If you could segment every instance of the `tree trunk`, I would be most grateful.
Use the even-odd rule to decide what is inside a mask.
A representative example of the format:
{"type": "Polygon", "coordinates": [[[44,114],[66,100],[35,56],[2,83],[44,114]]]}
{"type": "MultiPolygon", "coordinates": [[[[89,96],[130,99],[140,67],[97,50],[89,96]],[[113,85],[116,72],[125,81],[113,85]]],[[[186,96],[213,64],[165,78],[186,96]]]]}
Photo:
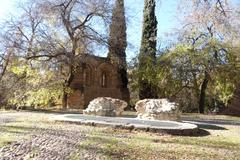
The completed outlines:
{"type": "Polygon", "coordinates": [[[140,100],[145,99],[151,99],[158,98],[157,92],[156,89],[158,87],[154,87],[151,83],[150,85],[145,79],[145,81],[143,80],[139,82],[139,98],[140,100]]]}
{"type": "Polygon", "coordinates": [[[6,61],[5,59],[5,64],[3,64],[3,68],[1,68],[0,78],[0,82],[1,81],[7,69],[10,59],[10,58],[12,54],[11,50],[8,54],[7,52],[6,61]]]}
{"type": "Polygon", "coordinates": [[[205,73],[205,76],[203,82],[201,86],[200,92],[199,103],[199,112],[202,114],[204,114],[205,104],[206,94],[206,90],[208,85],[209,79],[209,75],[206,71],[205,73]]]}
{"type": "Polygon", "coordinates": [[[67,109],[68,93],[67,95],[67,93],[64,88],[63,92],[62,103],[62,107],[63,109],[67,109]]]}
{"type": "Polygon", "coordinates": [[[66,80],[65,81],[63,89],[62,105],[63,110],[64,109],[67,109],[68,99],[68,95],[67,91],[71,84],[73,80],[74,76],[73,70],[73,66],[70,66],[69,69],[69,74],[66,80]]]}
{"type": "Polygon", "coordinates": [[[156,39],[157,35],[157,19],[155,13],[155,7],[156,5],[155,0],[145,0],[144,3],[143,20],[142,37],[140,50],[139,57],[139,65],[138,69],[140,74],[139,75],[138,79],[139,89],[139,97],[140,99],[153,98],[157,98],[157,88],[158,87],[153,84],[154,83],[149,81],[151,78],[151,80],[156,79],[156,75],[155,73],[151,74],[148,73],[148,69],[147,71],[146,68],[149,68],[154,71],[155,70],[156,58],[156,47],[157,43],[156,39]]]}

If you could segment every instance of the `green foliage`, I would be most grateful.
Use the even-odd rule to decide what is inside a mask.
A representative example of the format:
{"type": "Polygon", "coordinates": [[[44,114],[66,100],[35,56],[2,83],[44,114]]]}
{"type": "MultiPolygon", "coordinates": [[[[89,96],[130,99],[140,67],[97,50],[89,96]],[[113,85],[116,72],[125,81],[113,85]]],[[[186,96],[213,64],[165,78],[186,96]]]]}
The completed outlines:
{"type": "Polygon", "coordinates": [[[62,85],[63,81],[59,75],[57,74],[55,70],[50,68],[45,65],[35,61],[31,64],[24,60],[18,59],[12,62],[8,69],[8,77],[4,80],[7,81],[9,86],[5,86],[8,90],[8,94],[6,95],[7,99],[7,104],[18,107],[23,106],[28,106],[35,107],[37,106],[46,107],[49,105],[53,105],[59,102],[62,94],[62,85]],[[10,77],[12,79],[6,79],[10,77]]]}
{"type": "Polygon", "coordinates": [[[157,97],[156,92],[156,85],[152,82],[156,82],[155,81],[154,79],[156,75],[155,71],[156,71],[155,65],[156,61],[156,48],[157,28],[157,20],[155,14],[155,0],[145,0],[144,7],[143,29],[142,34],[141,47],[139,57],[139,65],[138,70],[139,70],[138,74],[139,88],[139,97],[140,99],[149,98],[155,98],[157,97]]]}
{"type": "Polygon", "coordinates": [[[53,105],[53,103],[58,101],[60,96],[62,95],[62,91],[58,88],[54,87],[52,88],[42,88],[36,91],[30,91],[26,92],[27,97],[26,101],[26,105],[29,106],[37,106],[41,105],[42,106],[53,105]]]}
{"type": "Polygon", "coordinates": [[[234,46],[229,43],[225,43],[215,39],[209,39],[209,45],[203,46],[202,43],[207,41],[202,39],[201,42],[195,44],[194,49],[191,43],[186,42],[178,44],[172,48],[164,51],[157,59],[156,63],[153,67],[151,58],[145,58],[145,67],[142,67],[141,70],[137,70],[138,62],[136,61],[132,63],[130,75],[130,86],[132,92],[138,89],[139,85],[136,80],[136,77],[141,77],[149,83],[154,84],[157,88],[158,97],[171,99],[179,103],[183,111],[189,111],[187,112],[197,111],[199,100],[201,85],[204,79],[204,74],[206,70],[210,75],[209,83],[206,92],[206,106],[208,110],[214,110],[217,108],[226,107],[233,96],[236,86],[238,83],[240,73],[239,66],[237,59],[239,59],[239,48],[234,46]],[[218,50],[218,55],[216,59],[216,57],[214,50],[218,50]]]}
{"type": "Polygon", "coordinates": [[[127,31],[125,16],[124,0],[116,0],[112,15],[112,21],[110,27],[109,39],[108,40],[109,46],[109,50],[108,57],[113,61],[115,61],[120,62],[120,63],[125,65],[126,63],[126,52],[125,52],[127,45],[127,40],[126,29],[127,31]]]}

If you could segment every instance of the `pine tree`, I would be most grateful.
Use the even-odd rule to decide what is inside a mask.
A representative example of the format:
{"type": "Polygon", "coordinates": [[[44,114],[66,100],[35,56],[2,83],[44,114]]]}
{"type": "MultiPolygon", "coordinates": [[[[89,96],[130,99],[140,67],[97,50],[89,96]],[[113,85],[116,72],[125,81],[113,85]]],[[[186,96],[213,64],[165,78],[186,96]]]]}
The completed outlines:
{"type": "Polygon", "coordinates": [[[155,5],[155,0],[145,0],[144,4],[143,19],[143,25],[142,36],[140,52],[139,57],[139,97],[140,99],[151,98],[155,98],[157,97],[156,88],[152,81],[155,77],[154,70],[156,69],[154,68],[156,61],[156,47],[157,41],[156,43],[157,35],[157,19],[155,13],[155,9],[156,3],[155,5]]]}
{"type": "Polygon", "coordinates": [[[112,18],[112,22],[110,26],[110,33],[108,42],[109,44],[109,51],[108,56],[113,63],[117,63],[119,66],[119,75],[122,75],[119,77],[122,83],[122,87],[125,88],[126,88],[128,83],[126,67],[126,49],[127,45],[126,30],[125,10],[124,7],[124,0],[116,0],[115,6],[113,10],[112,18]]]}

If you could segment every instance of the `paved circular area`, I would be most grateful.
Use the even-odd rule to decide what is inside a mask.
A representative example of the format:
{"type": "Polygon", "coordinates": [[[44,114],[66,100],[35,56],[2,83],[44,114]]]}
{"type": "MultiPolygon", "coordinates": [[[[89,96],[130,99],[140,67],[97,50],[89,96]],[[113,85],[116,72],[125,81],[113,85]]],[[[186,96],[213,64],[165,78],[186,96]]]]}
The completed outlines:
{"type": "Polygon", "coordinates": [[[68,122],[83,124],[87,125],[100,126],[108,126],[117,128],[132,129],[137,129],[149,131],[154,131],[156,132],[161,131],[165,131],[172,134],[194,134],[197,130],[198,129],[197,125],[188,123],[184,123],[172,121],[149,120],[145,120],[134,118],[111,117],[93,116],[78,114],[68,114],[64,115],[58,115],[53,117],[53,119],[57,121],[68,122]]]}

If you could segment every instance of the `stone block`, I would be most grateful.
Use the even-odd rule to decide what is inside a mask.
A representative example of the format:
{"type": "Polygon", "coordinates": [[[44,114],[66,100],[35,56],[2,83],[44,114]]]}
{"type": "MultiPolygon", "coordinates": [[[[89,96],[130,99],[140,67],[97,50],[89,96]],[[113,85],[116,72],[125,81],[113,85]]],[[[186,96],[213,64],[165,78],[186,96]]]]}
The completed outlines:
{"type": "Polygon", "coordinates": [[[83,114],[91,115],[102,116],[120,116],[124,110],[124,108],[126,108],[128,104],[125,101],[108,97],[100,97],[91,101],[87,108],[88,109],[83,110],[83,114]]]}
{"type": "Polygon", "coordinates": [[[138,116],[138,118],[142,119],[155,120],[170,120],[179,121],[180,119],[179,111],[177,103],[171,102],[167,99],[145,99],[137,102],[135,108],[137,112],[138,116]]]}

